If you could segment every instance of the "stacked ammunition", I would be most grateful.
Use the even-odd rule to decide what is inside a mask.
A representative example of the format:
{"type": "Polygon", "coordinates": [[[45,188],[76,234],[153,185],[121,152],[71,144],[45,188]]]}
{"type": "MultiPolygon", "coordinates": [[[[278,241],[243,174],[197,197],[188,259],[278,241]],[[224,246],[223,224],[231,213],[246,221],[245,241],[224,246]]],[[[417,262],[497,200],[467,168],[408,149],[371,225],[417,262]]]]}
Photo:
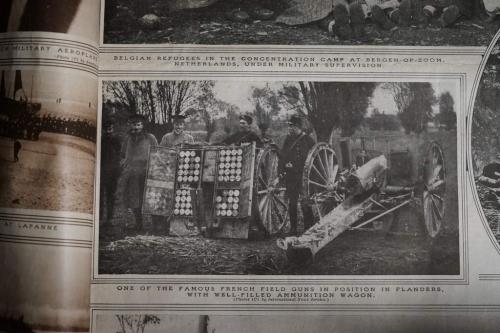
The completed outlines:
{"type": "Polygon", "coordinates": [[[242,156],[243,152],[242,149],[223,149],[219,151],[218,172],[218,182],[241,182],[242,164],[242,156]]]}
{"type": "Polygon", "coordinates": [[[174,215],[179,216],[192,216],[193,214],[191,191],[190,189],[177,189],[175,193],[175,198],[174,215]]]}
{"type": "Polygon", "coordinates": [[[225,189],[223,190],[218,190],[216,194],[215,203],[215,217],[237,217],[239,213],[240,195],[240,191],[236,189],[225,189]]]}
{"type": "Polygon", "coordinates": [[[180,151],[178,160],[177,183],[196,183],[200,180],[201,160],[200,151],[190,150],[185,151],[180,151]]]}
{"type": "Polygon", "coordinates": [[[201,176],[201,151],[193,150],[182,150],[178,153],[177,174],[177,182],[175,195],[174,214],[176,216],[184,216],[188,217],[193,216],[193,210],[191,192],[191,188],[194,188],[199,181],[201,176]]]}
{"type": "Polygon", "coordinates": [[[151,209],[152,210],[164,210],[167,208],[167,204],[166,197],[167,197],[165,189],[157,188],[152,187],[147,190],[146,199],[147,197],[147,204],[151,209]]]}

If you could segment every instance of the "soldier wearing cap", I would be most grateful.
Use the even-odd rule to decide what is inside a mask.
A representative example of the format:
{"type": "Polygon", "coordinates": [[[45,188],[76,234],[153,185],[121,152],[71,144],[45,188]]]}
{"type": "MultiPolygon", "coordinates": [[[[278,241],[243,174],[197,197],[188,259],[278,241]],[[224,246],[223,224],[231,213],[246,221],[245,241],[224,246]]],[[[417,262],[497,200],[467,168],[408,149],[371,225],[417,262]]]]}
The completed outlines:
{"type": "Polygon", "coordinates": [[[160,145],[166,147],[172,147],[183,144],[194,144],[194,140],[192,136],[184,131],[185,126],[185,122],[186,116],[182,115],[172,115],[173,125],[173,132],[164,135],[161,140],[160,145]]]}
{"type": "Polygon", "coordinates": [[[249,115],[241,115],[239,122],[239,131],[231,135],[224,140],[223,143],[229,145],[240,145],[244,143],[249,143],[256,142],[257,147],[262,147],[262,142],[260,138],[256,133],[251,130],[251,127],[253,120],[249,115]]]}
{"type": "MultiPolygon", "coordinates": [[[[186,116],[182,115],[172,115],[173,125],[173,132],[168,133],[163,136],[160,143],[160,146],[173,148],[173,147],[186,144],[194,144],[194,140],[192,136],[184,131],[185,126],[185,122],[186,116]]],[[[168,220],[164,216],[158,215],[152,215],[152,220],[153,228],[155,232],[163,232],[168,234],[169,224],[168,220]]]]}
{"type": "Polygon", "coordinates": [[[143,116],[139,115],[134,115],[129,118],[130,130],[124,141],[121,154],[123,158],[121,162],[122,168],[122,179],[124,183],[124,189],[125,203],[127,208],[131,209],[134,215],[137,230],[142,230],[142,211],[143,197],[146,175],[147,163],[149,155],[150,147],[158,145],[156,138],[152,134],[148,133],[144,130],[144,124],[145,120],[143,116]]]}
{"type": "MultiPolygon", "coordinates": [[[[305,161],[309,151],[315,144],[314,140],[302,130],[302,119],[295,115],[290,118],[288,125],[289,133],[284,142],[280,155],[278,167],[280,178],[284,180],[289,200],[289,210],[291,229],[291,234],[297,234],[297,207],[299,200],[299,196],[302,189],[302,177],[305,161]]],[[[312,226],[313,220],[313,213],[311,208],[308,204],[301,203],[301,207],[303,212],[304,224],[304,230],[308,229],[312,226]]]]}
{"type": "Polygon", "coordinates": [[[101,144],[100,193],[100,218],[102,222],[102,226],[106,226],[110,224],[113,216],[114,210],[115,195],[117,186],[118,179],[120,174],[120,163],[121,143],[120,138],[114,133],[114,123],[113,119],[105,119],[103,123],[103,130],[101,138],[101,144]],[[106,219],[103,219],[103,214],[102,214],[104,206],[106,206],[106,219]]]}

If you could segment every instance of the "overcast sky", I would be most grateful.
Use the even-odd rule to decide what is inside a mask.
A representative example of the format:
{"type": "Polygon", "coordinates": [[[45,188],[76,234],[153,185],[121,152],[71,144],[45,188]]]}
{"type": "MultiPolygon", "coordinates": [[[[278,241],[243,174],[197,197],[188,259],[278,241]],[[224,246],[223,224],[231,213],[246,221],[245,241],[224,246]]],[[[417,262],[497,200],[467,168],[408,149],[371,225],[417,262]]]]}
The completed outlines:
{"type": "MultiPolygon", "coordinates": [[[[215,92],[217,97],[225,101],[238,106],[242,112],[249,112],[253,111],[254,106],[250,99],[253,87],[263,88],[268,84],[270,88],[278,90],[283,84],[280,82],[263,82],[253,81],[249,82],[237,81],[216,81],[215,88],[215,92]]],[[[381,111],[385,111],[385,113],[395,114],[397,109],[392,96],[389,91],[385,90],[379,85],[375,90],[371,101],[371,105],[369,109],[377,108],[381,111]]],[[[455,80],[436,80],[430,81],[435,91],[437,97],[444,92],[448,91],[452,96],[456,105],[458,100],[458,82],[455,80]]]]}
{"type": "MultiPolygon", "coordinates": [[[[76,117],[88,120],[92,120],[96,118],[97,94],[97,79],[80,71],[59,69],[55,71],[41,70],[34,71],[32,70],[22,70],[21,73],[24,92],[28,99],[42,104],[41,114],[49,113],[65,117],[76,117]],[[61,103],[56,103],[56,98],[61,98],[61,103]],[[92,105],[89,109],[89,103],[92,105]]],[[[4,71],[5,75],[6,89],[8,97],[12,97],[14,90],[15,71],[4,71]]]]}

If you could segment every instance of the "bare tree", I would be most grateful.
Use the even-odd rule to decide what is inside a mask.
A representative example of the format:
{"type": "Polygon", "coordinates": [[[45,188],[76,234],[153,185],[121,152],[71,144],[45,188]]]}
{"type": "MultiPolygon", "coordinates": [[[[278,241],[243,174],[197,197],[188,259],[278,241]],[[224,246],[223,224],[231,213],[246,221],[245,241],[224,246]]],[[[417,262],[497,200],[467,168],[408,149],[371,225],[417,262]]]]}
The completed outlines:
{"type": "Polygon", "coordinates": [[[254,103],[255,107],[254,113],[257,121],[257,125],[260,130],[263,137],[265,137],[267,131],[271,126],[272,121],[274,117],[278,115],[280,108],[279,97],[275,90],[273,90],[268,86],[261,88],[253,87],[252,94],[250,100],[254,103]]]}
{"type": "Polygon", "coordinates": [[[143,114],[151,124],[164,124],[171,125],[171,116],[183,113],[183,112],[196,104],[196,100],[197,94],[196,89],[198,85],[202,85],[205,81],[200,82],[180,80],[181,81],[108,81],[104,83],[104,89],[108,98],[119,103],[124,106],[128,113],[133,114],[143,114]]]}
{"type": "Polygon", "coordinates": [[[121,329],[120,333],[145,333],[145,328],[149,325],[157,325],[160,323],[160,319],[158,316],[145,314],[146,315],[138,315],[122,314],[120,315],[115,315],[118,321],[121,329]]]}
{"type": "Polygon", "coordinates": [[[432,119],[433,105],[437,103],[437,101],[433,87],[429,82],[398,82],[394,83],[387,83],[383,85],[383,88],[388,90],[392,95],[395,103],[398,109],[398,116],[404,129],[408,133],[412,132],[416,133],[420,133],[426,130],[428,122],[432,119]]]}
{"type": "Polygon", "coordinates": [[[139,94],[137,90],[137,86],[139,85],[139,81],[105,81],[103,84],[105,93],[109,97],[122,105],[130,114],[134,114],[138,113],[139,109],[139,94]]]}
{"type": "Polygon", "coordinates": [[[309,121],[313,126],[319,141],[328,141],[331,134],[334,129],[341,129],[343,137],[352,135],[364,119],[371,97],[376,86],[376,83],[357,82],[310,82],[300,81],[298,91],[290,87],[281,90],[280,96],[286,99],[289,105],[297,105],[297,111],[306,114],[309,121]]]}

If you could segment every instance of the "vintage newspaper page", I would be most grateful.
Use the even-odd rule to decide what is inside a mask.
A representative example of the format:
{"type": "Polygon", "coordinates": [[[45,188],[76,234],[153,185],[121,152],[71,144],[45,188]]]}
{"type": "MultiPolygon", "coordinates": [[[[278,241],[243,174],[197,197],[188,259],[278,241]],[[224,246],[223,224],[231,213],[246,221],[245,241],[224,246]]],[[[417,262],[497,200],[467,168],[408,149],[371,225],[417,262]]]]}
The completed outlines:
{"type": "Polygon", "coordinates": [[[498,325],[498,297],[497,190],[497,48],[489,47],[499,27],[499,1],[222,1],[143,1],[109,0],[102,2],[102,15],[97,146],[101,156],[96,165],[96,220],[94,234],[91,297],[91,331],[274,332],[430,332],[438,330],[453,332],[496,332],[498,325]]]}
{"type": "Polygon", "coordinates": [[[46,331],[71,332],[89,330],[89,278],[90,274],[93,214],[93,190],[96,144],[97,82],[99,3],[93,0],[51,1],[1,1],[0,8],[0,258],[2,270],[0,281],[0,332],[23,332],[46,331]]]}
{"type": "Polygon", "coordinates": [[[98,147],[101,155],[96,167],[96,203],[100,221],[95,222],[91,295],[92,331],[275,332],[323,331],[348,332],[429,332],[440,330],[455,332],[497,331],[498,321],[498,268],[496,173],[497,68],[494,61],[484,66],[500,23],[497,19],[498,1],[191,1],[108,1],[103,2],[99,86],[98,147]],[[476,194],[476,183],[489,186],[476,194]],[[487,84],[481,80],[483,69],[488,73],[487,84]],[[481,98],[473,109],[476,94],[481,98]]]}

